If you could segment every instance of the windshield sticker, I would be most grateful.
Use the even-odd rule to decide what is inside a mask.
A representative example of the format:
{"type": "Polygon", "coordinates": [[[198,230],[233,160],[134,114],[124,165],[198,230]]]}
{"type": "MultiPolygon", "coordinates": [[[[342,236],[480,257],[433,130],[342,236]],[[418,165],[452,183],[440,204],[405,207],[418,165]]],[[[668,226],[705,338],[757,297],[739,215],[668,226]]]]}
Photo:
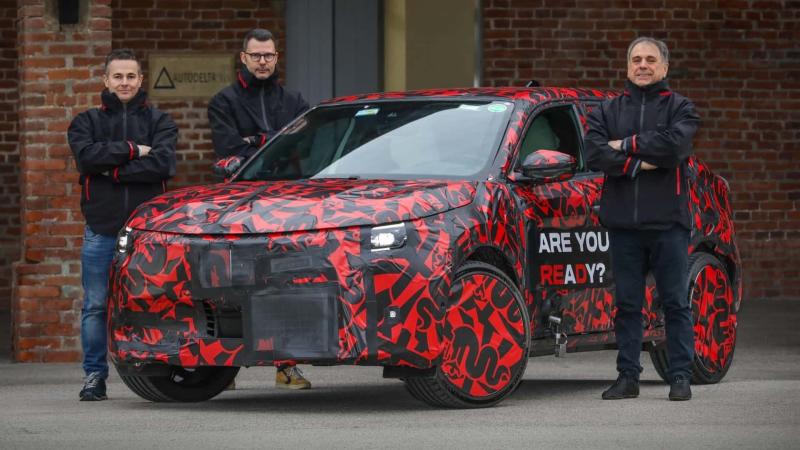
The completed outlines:
{"type": "Polygon", "coordinates": [[[461,104],[460,106],[459,104],[459,109],[463,109],[473,111],[480,111],[480,105],[461,104]]]}
{"type": "Polygon", "coordinates": [[[488,105],[488,111],[493,112],[503,112],[507,110],[507,106],[502,104],[498,104],[497,103],[493,104],[488,105]]]}
{"type": "Polygon", "coordinates": [[[369,109],[363,109],[356,112],[355,117],[377,115],[379,111],[379,108],[371,108],[369,109]]]}

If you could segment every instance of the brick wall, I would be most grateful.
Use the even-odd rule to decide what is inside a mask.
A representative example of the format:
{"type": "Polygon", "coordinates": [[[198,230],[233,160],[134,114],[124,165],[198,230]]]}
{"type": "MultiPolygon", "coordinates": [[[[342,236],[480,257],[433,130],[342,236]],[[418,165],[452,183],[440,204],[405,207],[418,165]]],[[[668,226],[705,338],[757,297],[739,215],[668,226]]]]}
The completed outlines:
{"type": "Polygon", "coordinates": [[[16,0],[0,0],[0,311],[9,311],[11,290],[11,263],[17,260],[19,256],[20,219],[19,214],[19,176],[18,165],[19,159],[17,123],[18,82],[17,77],[17,34],[15,22],[17,15],[16,0]]]}
{"type": "Polygon", "coordinates": [[[12,317],[14,358],[20,361],[76,361],[79,357],[79,320],[81,300],[79,259],[83,222],[79,209],[79,188],[72,155],[66,141],[66,130],[73,116],[99,102],[96,78],[101,75],[104,56],[110,51],[111,33],[111,13],[107,0],[91,0],[86,15],[80,24],[60,27],[56,19],[55,2],[40,0],[19,1],[18,13],[19,91],[18,113],[22,228],[22,259],[14,264],[13,275],[15,279],[11,313],[12,317]]]}
{"type": "Polygon", "coordinates": [[[545,85],[621,88],[625,75],[625,61],[628,42],[639,35],[649,35],[666,41],[671,50],[670,67],[671,87],[695,101],[704,123],[694,144],[699,156],[730,182],[737,234],[744,268],[745,298],[771,298],[800,299],[800,274],[796,262],[800,247],[800,69],[800,1],[743,1],[657,0],[645,2],[571,0],[484,0],[484,84],[497,86],[520,85],[533,78],[545,85]]]}
{"type": "MultiPolygon", "coordinates": [[[[142,61],[145,74],[147,74],[147,59],[150,52],[184,52],[188,54],[225,51],[238,56],[245,32],[257,27],[270,29],[276,37],[281,55],[279,62],[279,74],[285,63],[284,1],[264,0],[193,0],[180,2],[173,0],[113,0],[112,37],[114,48],[127,47],[134,49],[142,61]]],[[[180,130],[177,152],[177,174],[170,187],[213,182],[211,167],[213,159],[213,151],[207,117],[207,100],[163,101],[150,102],[163,110],[169,112],[180,130]]]]}

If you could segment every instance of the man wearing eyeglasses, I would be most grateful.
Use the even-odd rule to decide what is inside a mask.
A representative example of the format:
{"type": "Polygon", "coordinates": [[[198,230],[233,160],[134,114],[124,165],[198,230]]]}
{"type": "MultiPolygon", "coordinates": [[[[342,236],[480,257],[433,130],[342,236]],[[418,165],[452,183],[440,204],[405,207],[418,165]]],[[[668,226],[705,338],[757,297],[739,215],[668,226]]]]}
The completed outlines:
{"type": "Polygon", "coordinates": [[[246,34],[243,41],[243,48],[239,56],[242,67],[237,73],[236,80],[216,94],[209,103],[208,112],[214,149],[218,162],[215,166],[215,172],[231,174],[241,162],[251,156],[270,138],[282,128],[310,107],[299,92],[285,88],[277,82],[276,68],[279,56],[276,47],[275,39],[270,31],[263,29],[253,29],[246,34]]]}
{"type": "MultiPolygon", "coordinates": [[[[275,39],[270,31],[263,29],[253,29],[246,34],[243,41],[243,48],[239,56],[243,67],[237,73],[236,80],[216,94],[209,103],[208,112],[215,154],[218,160],[214,167],[215,174],[226,176],[232,174],[243,161],[252,155],[283,127],[307,110],[309,106],[300,93],[286,88],[277,82],[276,69],[278,58],[275,39]]],[[[290,389],[308,389],[312,386],[295,365],[277,362],[276,387],[290,389]]]]}

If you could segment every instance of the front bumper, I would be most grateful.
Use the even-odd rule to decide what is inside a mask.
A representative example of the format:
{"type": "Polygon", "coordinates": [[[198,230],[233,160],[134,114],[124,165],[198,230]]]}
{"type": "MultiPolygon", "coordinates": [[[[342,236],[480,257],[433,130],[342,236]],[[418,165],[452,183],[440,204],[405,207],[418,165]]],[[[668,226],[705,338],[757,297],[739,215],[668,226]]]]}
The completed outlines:
{"type": "Polygon", "coordinates": [[[443,318],[452,267],[452,252],[447,234],[431,233],[431,227],[446,227],[443,215],[410,223],[408,241],[403,248],[373,253],[369,247],[367,227],[251,237],[188,236],[154,232],[133,231],[130,251],[116,256],[112,273],[109,313],[110,354],[118,365],[162,363],[187,367],[267,365],[290,360],[297,363],[382,365],[430,368],[439,360],[443,318]]]}

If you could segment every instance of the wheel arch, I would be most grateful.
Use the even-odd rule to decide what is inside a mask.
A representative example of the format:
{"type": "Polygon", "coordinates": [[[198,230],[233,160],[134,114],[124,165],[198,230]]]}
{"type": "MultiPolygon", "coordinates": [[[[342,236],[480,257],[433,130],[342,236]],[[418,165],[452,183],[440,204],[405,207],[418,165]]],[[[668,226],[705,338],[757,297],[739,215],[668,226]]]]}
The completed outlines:
{"type": "Polygon", "coordinates": [[[520,278],[517,274],[512,263],[507,256],[495,247],[489,246],[482,246],[475,249],[463,262],[476,261],[483,262],[493,266],[502,271],[505,275],[509,277],[516,287],[522,291],[522,287],[520,283],[520,278]]]}
{"type": "Polygon", "coordinates": [[[717,258],[722,263],[729,278],[732,284],[734,299],[734,303],[736,306],[736,311],[738,312],[742,300],[740,297],[741,293],[737,286],[740,281],[741,269],[739,268],[733,255],[725,254],[715,250],[715,246],[710,241],[703,241],[696,245],[693,252],[690,256],[699,252],[706,253],[717,258]]]}

